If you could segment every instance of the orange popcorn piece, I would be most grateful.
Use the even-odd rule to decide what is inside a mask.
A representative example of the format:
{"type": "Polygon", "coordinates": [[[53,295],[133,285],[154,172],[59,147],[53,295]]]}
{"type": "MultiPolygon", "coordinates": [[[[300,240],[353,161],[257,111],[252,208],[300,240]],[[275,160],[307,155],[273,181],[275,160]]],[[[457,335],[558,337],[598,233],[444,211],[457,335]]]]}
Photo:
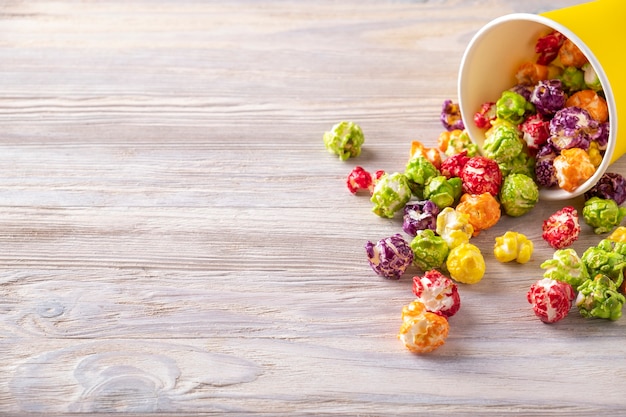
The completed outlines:
{"type": "Polygon", "coordinates": [[[444,344],[449,332],[449,324],[446,318],[434,313],[428,312],[424,304],[419,301],[413,301],[409,305],[405,305],[402,310],[402,318],[403,322],[399,332],[398,337],[404,344],[407,349],[414,353],[427,353],[432,351],[444,344]]]}
{"type": "Polygon", "coordinates": [[[549,75],[549,71],[548,66],[534,63],[532,62],[526,62],[521,64],[516,73],[515,76],[519,84],[531,85],[535,85],[540,81],[548,79],[549,75]]]}
{"type": "Polygon", "coordinates": [[[579,48],[570,40],[566,39],[563,44],[559,50],[558,56],[561,63],[565,66],[572,66],[578,68],[582,67],[588,60],[579,48]]]}
{"type": "Polygon", "coordinates": [[[438,169],[441,167],[442,159],[438,148],[427,148],[419,141],[411,141],[410,159],[418,153],[420,154],[430,162],[438,169]]]}
{"type": "Polygon", "coordinates": [[[557,180],[560,188],[570,192],[574,191],[578,187],[593,175],[595,171],[595,167],[591,160],[589,154],[584,150],[579,148],[563,149],[560,155],[555,158],[553,163],[557,180]]]}
{"type": "Polygon", "coordinates": [[[469,218],[469,223],[474,227],[473,236],[477,236],[481,230],[485,230],[495,225],[500,220],[501,212],[500,203],[491,193],[487,192],[482,194],[463,194],[458,205],[457,204],[456,210],[462,213],[466,213],[469,218]]]}
{"type": "Polygon", "coordinates": [[[607,121],[609,117],[608,110],[608,106],[605,99],[599,96],[594,90],[586,89],[587,90],[582,90],[575,93],[566,100],[566,107],[578,107],[584,109],[590,114],[592,118],[599,122],[603,122],[607,121]]]}

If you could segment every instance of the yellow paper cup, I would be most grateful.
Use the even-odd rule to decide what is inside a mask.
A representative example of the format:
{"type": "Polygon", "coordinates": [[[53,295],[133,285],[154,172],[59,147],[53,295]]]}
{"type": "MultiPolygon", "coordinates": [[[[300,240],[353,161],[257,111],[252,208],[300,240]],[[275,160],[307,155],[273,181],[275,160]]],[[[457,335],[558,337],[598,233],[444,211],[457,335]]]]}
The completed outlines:
{"type": "Polygon", "coordinates": [[[497,100],[502,92],[516,85],[515,72],[519,66],[536,56],[534,48],[537,39],[553,30],[559,31],[573,42],[586,56],[600,79],[608,106],[610,130],[607,148],[601,164],[591,178],[572,192],[556,189],[540,189],[540,198],[547,200],[564,200],[578,196],[589,190],[607,170],[608,166],[626,152],[626,136],[618,130],[618,120],[626,120],[626,56],[622,47],[626,39],[626,24],[622,21],[626,13],[626,3],[621,0],[597,0],[588,3],[548,12],[539,15],[523,13],[506,15],[493,20],[478,31],[468,45],[462,59],[458,81],[459,107],[470,137],[482,150],[484,131],[474,126],[473,117],[483,103],[497,100]],[[622,134],[621,140],[617,139],[622,134]]]}

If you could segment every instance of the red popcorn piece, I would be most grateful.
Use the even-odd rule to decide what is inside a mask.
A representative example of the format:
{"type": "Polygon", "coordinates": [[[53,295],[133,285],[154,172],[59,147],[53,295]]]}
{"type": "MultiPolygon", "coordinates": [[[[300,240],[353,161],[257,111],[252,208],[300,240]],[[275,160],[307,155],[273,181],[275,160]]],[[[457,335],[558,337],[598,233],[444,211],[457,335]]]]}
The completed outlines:
{"type": "Polygon", "coordinates": [[[362,190],[367,190],[371,194],[377,181],[385,174],[385,170],[377,170],[373,175],[361,167],[357,165],[350,173],[347,178],[346,183],[349,190],[352,194],[356,194],[362,190]]]}
{"type": "Polygon", "coordinates": [[[452,280],[436,270],[430,270],[425,273],[423,277],[417,276],[413,276],[413,292],[419,301],[424,304],[427,311],[443,316],[447,318],[453,316],[460,309],[461,301],[457,286],[452,280]]]}
{"type": "Polygon", "coordinates": [[[476,112],[473,119],[475,124],[478,128],[483,128],[488,129],[493,125],[490,123],[496,119],[496,102],[485,102],[480,108],[478,112],[476,112]]]}
{"type": "Polygon", "coordinates": [[[534,283],[530,288],[527,294],[527,300],[531,305],[536,316],[545,323],[554,323],[566,317],[571,307],[576,294],[573,288],[570,284],[548,278],[544,278],[534,283]]]}
{"type": "Polygon", "coordinates": [[[519,127],[523,135],[523,139],[528,144],[528,149],[532,155],[535,155],[541,146],[546,143],[550,135],[549,127],[550,123],[548,120],[544,120],[542,116],[538,113],[528,117],[519,127]]]}
{"type": "Polygon", "coordinates": [[[371,174],[360,166],[356,166],[350,173],[347,178],[347,186],[349,190],[352,194],[356,194],[359,190],[368,190],[370,193],[373,188],[373,180],[371,174]]]}
{"type": "Polygon", "coordinates": [[[567,247],[577,240],[581,230],[577,210],[571,206],[567,206],[556,212],[543,222],[543,232],[542,237],[549,245],[555,249],[562,249],[567,247]]]}
{"type": "Polygon", "coordinates": [[[560,49],[566,38],[564,35],[557,31],[554,31],[549,34],[538,39],[535,46],[535,52],[539,54],[536,62],[541,65],[547,65],[553,61],[558,55],[560,49]]]}
{"type": "Polygon", "coordinates": [[[496,161],[482,156],[476,156],[470,158],[465,164],[461,173],[461,177],[463,184],[463,191],[468,194],[482,194],[487,192],[496,197],[502,184],[502,174],[496,161]]]}
{"type": "Polygon", "coordinates": [[[445,176],[449,179],[453,177],[461,177],[462,170],[465,165],[470,158],[467,155],[467,150],[464,150],[459,153],[451,156],[445,159],[442,163],[440,169],[441,174],[445,176]]]}

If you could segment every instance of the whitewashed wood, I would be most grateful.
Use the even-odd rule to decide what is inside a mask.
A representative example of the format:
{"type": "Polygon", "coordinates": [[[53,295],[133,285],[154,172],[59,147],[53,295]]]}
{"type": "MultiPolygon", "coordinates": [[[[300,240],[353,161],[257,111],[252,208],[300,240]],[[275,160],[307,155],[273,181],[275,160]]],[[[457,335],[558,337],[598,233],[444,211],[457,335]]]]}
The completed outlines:
{"type": "MultiPolygon", "coordinates": [[[[70,415],[74,413],[133,415],[336,415],[620,415],[625,404],[621,386],[626,379],[624,323],[582,319],[575,313],[556,325],[544,325],[533,316],[524,296],[529,285],[541,276],[539,264],[553,252],[540,238],[542,220],[565,203],[541,203],[530,216],[507,218],[472,240],[483,249],[489,271],[480,284],[460,287],[463,307],[451,321],[451,335],[444,346],[426,357],[412,355],[396,340],[401,306],[411,301],[411,270],[397,283],[374,276],[364,260],[363,243],[400,231],[400,222],[374,217],[367,197],[348,194],[344,178],[356,163],[369,169],[402,170],[413,139],[434,145],[441,128],[437,117],[442,100],[456,96],[456,74],[463,50],[473,33],[491,19],[509,12],[538,12],[578,1],[514,2],[444,0],[428,2],[164,1],[4,2],[0,10],[0,313],[0,415],[70,415]],[[343,118],[359,122],[366,133],[366,145],[360,158],[343,163],[323,150],[322,133],[343,118]],[[525,265],[497,263],[491,253],[494,237],[508,230],[522,230],[537,243],[532,261],[525,265]]],[[[574,248],[581,251],[600,240],[586,225],[574,248]]],[[[626,162],[622,158],[611,169],[626,174],[626,162]]]]}

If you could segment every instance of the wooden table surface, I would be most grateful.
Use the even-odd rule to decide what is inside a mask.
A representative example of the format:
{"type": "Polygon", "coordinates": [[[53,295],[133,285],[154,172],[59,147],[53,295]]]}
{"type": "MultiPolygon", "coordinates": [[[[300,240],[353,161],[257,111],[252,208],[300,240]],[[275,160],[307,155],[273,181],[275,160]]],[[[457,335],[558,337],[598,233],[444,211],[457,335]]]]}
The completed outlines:
{"type": "MultiPolygon", "coordinates": [[[[471,241],[483,249],[488,271],[480,284],[460,286],[462,309],[450,322],[450,335],[445,345],[428,356],[412,355],[397,338],[402,306],[412,301],[411,277],[421,271],[411,268],[399,282],[376,277],[366,262],[364,244],[400,231],[400,222],[374,216],[368,196],[351,196],[344,183],[348,172],[357,164],[371,170],[403,171],[412,139],[434,146],[442,129],[438,113],[444,99],[456,99],[456,80],[462,53],[473,34],[491,19],[512,12],[539,12],[579,2],[573,1],[283,1],[118,0],[102,2],[3,1],[0,18],[0,415],[61,415],[77,413],[132,415],[534,415],[623,415],[626,402],[626,321],[585,320],[575,311],[558,324],[544,325],[534,316],[525,296],[529,285],[543,275],[539,265],[554,252],[541,238],[542,219],[565,205],[582,206],[582,200],[543,202],[522,218],[506,218],[471,241]],[[321,135],[340,119],[359,122],[367,137],[361,157],[344,162],[325,151],[321,135]],[[508,230],[522,231],[535,241],[535,254],[527,265],[497,263],[492,253],[494,238],[508,230]]],[[[573,248],[580,252],[602,239],[585,224],[573,248]]],[[[626,160],[620,159],[610,169],[626,174],[626,160]]]]}

